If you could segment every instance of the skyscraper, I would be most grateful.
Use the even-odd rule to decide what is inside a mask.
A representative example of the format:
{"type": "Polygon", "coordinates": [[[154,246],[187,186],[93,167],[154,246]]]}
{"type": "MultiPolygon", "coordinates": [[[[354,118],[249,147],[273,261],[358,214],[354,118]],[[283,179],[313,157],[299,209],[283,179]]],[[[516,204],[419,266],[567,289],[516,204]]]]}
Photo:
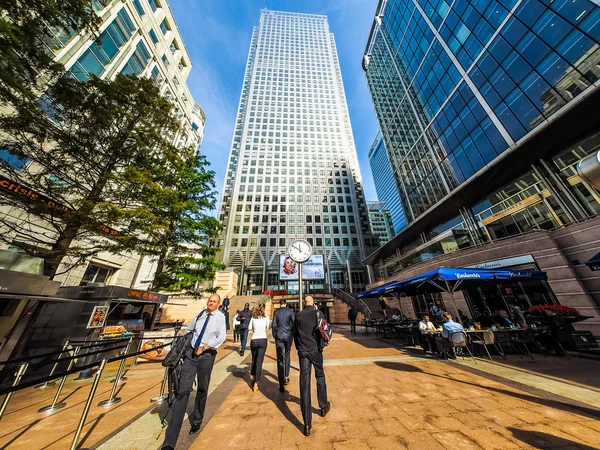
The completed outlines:
{"type": "Polygon", "coordinates": [[[379,237],[379,244],[382,245],[389,241],[395,234],[390,210],[386,208],[385,202],[377,201],[367,201],[367,204],[369,216],[369,220],[372,233],[379,237]]]}
{"type": "MultiPolygon", "coordinates": [[[[393,226],[393,234],[389,238],[382,240],[380,234],[380,245],[387,241],[406,227],[406,219],[398,191],[398,186],[395,179],[387,152],[381,133],[379,132],[368,154],[368,156],[378,200],[384,203],[385,209],[389,210],[393,226]]],[[[371,208],[369,207],[369,214],[371,217],[371,208]]]]}
{"type": "Polygon", "coordinates": [[[265,10],[261,11],[259,24],[253,31],[219,214],[224,230],[222,242],[224,264],[243,271],[242,283],[244,292],[255,292],[279,287],[279,259],[293,238],[305,238],[312,244],[314,253],[324,256],[331,284],[343,288],[347,275],[343,273],[350,267],[353,288],[359,288],[365,284],[365,273],[360,263],[365,254],[364,246],[372,246],[377,240],[369,235],[367,212],[334,37],[330,31],[326,16],[265,10]]]}
{"type": "MultiPolygon", "coordinates": [[[[542,268],[548,272],[548,286],[535,286],[536,292],[527,291],[531,286],[507,286],[502,293],[531,303],[543,297],[543,302],[563,302],[597,316],[585,326],[600,329],[600,297],[593,286],[600,278],[578,268],[600,250],[596,237],[600,231],[600,194],[577,171],[577,164],[600,147],[600,116],[596,113],[600,102],[600,6],[597,1],[493,0],[380,0],[362,60],[366,76],[408,226],[364,261],[397,280],[427,268],[472,266],[542,268]],[[544,251],[563,256],[566,265],[553,264],[533,246],[534,236],[521,240],[520,236],[534,233],[555,243],[544,251]],[[563,289],[567,282],[583,287],[576,293],[563,289]],[[571,245],[571,233],[587,245],[571,245]],[[487,246],[493,253],[480,249],[476,256],[474,247],[487,246]],[[566,230],[560,238],[554,236],[567,224],[566,230]]],[[[480,310],[483,293],[466,293],[473,307],[480,310]]]]}

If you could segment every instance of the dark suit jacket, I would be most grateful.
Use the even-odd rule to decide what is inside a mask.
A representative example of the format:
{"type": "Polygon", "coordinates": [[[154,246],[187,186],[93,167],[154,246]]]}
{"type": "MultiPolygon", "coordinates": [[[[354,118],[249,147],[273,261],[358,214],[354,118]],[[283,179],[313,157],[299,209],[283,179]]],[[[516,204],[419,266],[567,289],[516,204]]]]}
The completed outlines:
{"type": "Polygon", "coordinates": [[[276,340],[280,340],[288,342],[291,340],[294,326],[295,324],[295,315],[292,309],[286,307],[282,307],[275,311],[272,326],[272,333],[276,340]]]}

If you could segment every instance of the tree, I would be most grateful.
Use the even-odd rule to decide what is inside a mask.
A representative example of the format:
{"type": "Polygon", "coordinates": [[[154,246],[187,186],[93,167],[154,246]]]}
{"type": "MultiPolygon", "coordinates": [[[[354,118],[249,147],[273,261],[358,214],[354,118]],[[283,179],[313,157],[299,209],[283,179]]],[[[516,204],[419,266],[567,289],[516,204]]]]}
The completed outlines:
{"type": "Polygon", "coordinates": [[[172,104],[161,96],[155,83],[149,79],[118,75],[114,81],[94,77],[85,82],[66,77],[62,78],[46,92],[50,118],[40,110],[22,109],[12,116],[0,119],[0,126],[7,134],[0,143],[8,152],[9,158],[0,158],[0,172],[7,174],[0,187],[6,195],[0,196],[0,204],[17,208],[23,213],[0,215],[0,238],[34,256],[42,256],[45,261],[45,275],[54,277],[64,257],[71,265],[80,263],[102,251],[116,253],[135,250],[153,233],[160,233],[166,222],[145,205],[161,190],[154,179],[182,163],[182,155],[170,141],[181,125],[173,113],[172,104]]]}
{"type": "Polygon", "coordinates": [[[211,245],[211,241],[219,236],[221,225],[216,219],[207,214],[215,207],[214,172],[206,169],[209,164],[205,157],[190,147],[186,155],[175,167],[165,167],[158,181],[162,189],[155,191],[153,206],[150,207],[154,215],[161,217],[165,222],[165,227],[160,230],[156,239],[148,243],[146,253],[158,255],[157,269],[152,284],[153,289],[172,291],[186,291],[193,294],[197,292],[197,286],[203,282],[214,278],[216,272],[226,267],[216,261],[215,256],[219,248],[211,245]]]}
{"type": "Polygon", "coordinates": [[[0,0],[0,101],[24,105],[36,100],[41,87],[37,85],[40,75],[44,74],[49,79],[55,78],[64,72],[64,67],[53,60],[51,47],[56,35],[69,36],[88,30],[95,31],[100,19],[94,11],[94,3],[100,4],[104,1],[79,0],[0,0]]]}

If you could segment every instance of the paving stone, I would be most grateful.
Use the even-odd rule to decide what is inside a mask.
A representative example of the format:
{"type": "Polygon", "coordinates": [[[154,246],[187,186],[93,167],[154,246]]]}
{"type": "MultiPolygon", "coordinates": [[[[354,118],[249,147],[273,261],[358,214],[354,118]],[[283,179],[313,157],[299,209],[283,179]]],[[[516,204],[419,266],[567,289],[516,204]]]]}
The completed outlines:
{"type": "Polygon", "coordinates": [[[472,440],[463,434],[459,432],[455,431],[449,431],[451,432],[434,433],[433,436],[441,445],[447,449],[452,450],[460,449],[463,450],[475,450],[483,448],[472,440]]]}

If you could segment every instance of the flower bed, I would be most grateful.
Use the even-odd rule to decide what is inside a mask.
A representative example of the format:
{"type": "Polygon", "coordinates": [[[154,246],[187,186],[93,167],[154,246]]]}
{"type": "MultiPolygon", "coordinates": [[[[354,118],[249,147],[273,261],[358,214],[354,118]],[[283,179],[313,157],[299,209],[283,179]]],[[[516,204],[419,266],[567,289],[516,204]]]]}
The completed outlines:
{"type": "Polygon", "coordinates": [[[528,311],[531,315],[540,316],[546,315],[546,311],[552,311],[558,315],[567,316],[579,316],[580,312],[576,309],[571,307],[560,305],[539,305],[530,307],[528,311]]]}

